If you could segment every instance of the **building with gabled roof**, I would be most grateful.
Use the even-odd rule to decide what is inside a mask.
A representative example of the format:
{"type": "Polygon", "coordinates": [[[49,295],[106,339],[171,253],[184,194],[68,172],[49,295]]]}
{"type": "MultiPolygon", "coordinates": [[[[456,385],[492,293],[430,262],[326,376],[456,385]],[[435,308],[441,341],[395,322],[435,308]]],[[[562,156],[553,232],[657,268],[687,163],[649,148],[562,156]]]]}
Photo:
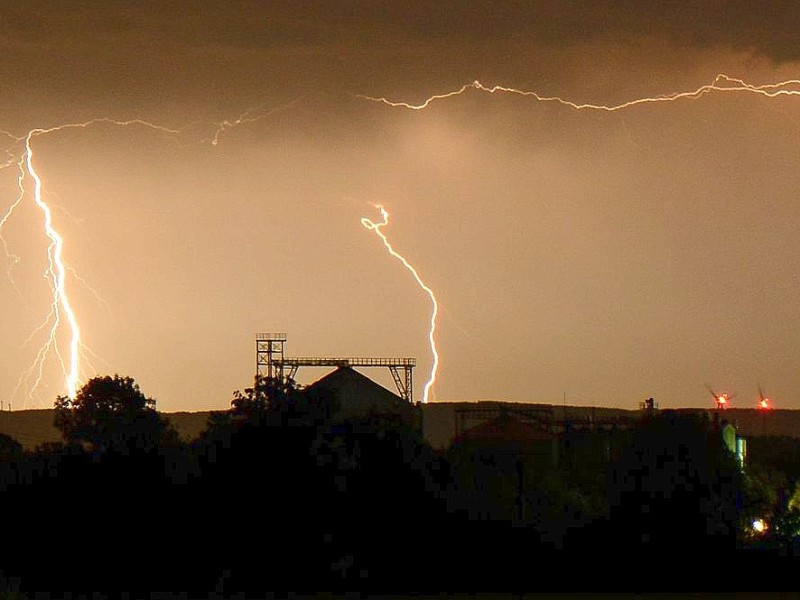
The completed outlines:
{"type": "Polygon", "coordinates": [[[378,384],[349,366],[342,366],[306,387],[305,392],[309,397],[318,399],[329,406],[331,416],[336,420],[363,418],[370,415],[400,417],[402,421],[415,426],[419,421],[418,408],[391,391],[378,384]]]}

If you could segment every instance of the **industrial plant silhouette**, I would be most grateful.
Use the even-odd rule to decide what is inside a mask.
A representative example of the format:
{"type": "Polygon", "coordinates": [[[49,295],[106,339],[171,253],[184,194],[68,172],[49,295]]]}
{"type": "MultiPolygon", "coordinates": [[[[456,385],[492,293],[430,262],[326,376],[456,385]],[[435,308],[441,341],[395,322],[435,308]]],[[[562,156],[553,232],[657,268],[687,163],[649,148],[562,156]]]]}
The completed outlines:
{"type": "MultiPolygon", "coordinates": [[[[234,393],[229,410],[205,414],[201,427],[182,416],[162,414],[129,376],[91,378],[74,398],[58,397],[54,411],[0,412],[0,496],[5,515],[0,571],[4,590],[26,597],[67,590],[76,594],[160,591],[222,597],[279,590],[396,592],[457,591],[700,591],[781,590],[792,584],[800,537],[800,440],[772,433],[754,422],[737,429],[738,410],[662,410],[649,398],[636,411],[490,402],[425,404],[413,401],[413,359],[285,357],[286,334],[260,334],[256,340],[256,374],[253,386],[234,393]],[[34,444],[13,439],[11,423],[44,412],[60,439],[34,444]],[[391,370],[397,391],[386,389],[355,369],[380,366],[391,370]],[[298,387],[293,378],[303,366],[328,366],[334,369],[310,385],[298,387]],[[733,573],[759,573],[757,578],[709,576],[711,565],[725,565],[733,573]],[[581,577],[553,578],[566,565],[581,577]]],[[[773,411],[769,420],[794,419],[793,411],[773,411]]]]}

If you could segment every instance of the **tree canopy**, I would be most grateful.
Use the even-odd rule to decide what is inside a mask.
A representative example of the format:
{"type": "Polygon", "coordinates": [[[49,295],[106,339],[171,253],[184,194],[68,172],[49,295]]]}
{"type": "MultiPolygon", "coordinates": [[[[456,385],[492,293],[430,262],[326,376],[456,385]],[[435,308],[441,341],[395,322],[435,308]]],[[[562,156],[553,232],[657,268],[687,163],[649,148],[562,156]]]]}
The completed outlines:
{"type": "Polygon", "coordinates": [[[74,398],[59,396],[55,403],[56,412],[55,425],[62,433],[66,443],[81,444],[100,451],[108,450],[127,451],[136,449],[149,450],[162,443],[177,440],[177,434],[167,421],[156,412],[156,401],[144,395],[133,378],[115,375],[92,378],[80,389],[74,398]]]}
{"type": "Polygon", "coordinates": [[[21,443],[12,437],[6,434],[0,433],[0,461],[10,461],[21,458],[23,454],[23,447],[21,443]]]}

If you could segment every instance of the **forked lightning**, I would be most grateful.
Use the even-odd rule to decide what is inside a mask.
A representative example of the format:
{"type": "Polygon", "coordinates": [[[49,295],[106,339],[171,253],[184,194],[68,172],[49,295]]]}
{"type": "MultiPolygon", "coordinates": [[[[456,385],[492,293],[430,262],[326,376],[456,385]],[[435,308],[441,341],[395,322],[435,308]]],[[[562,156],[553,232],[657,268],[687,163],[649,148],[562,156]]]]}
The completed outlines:
{"type": "MultiPolygon", "coordinates": [[[[38,330],[48,328],[49,335],[31,367],[20,379],[17,389],[30,377],[33,381],[26,392],[31,399],[41,381],[44,362],[52,352],[56,355],[63,371],[66,394],[75,397],[82,376],[80,362],[82,343],[79,323],[68,294],[67,267],[64,259],[65,241],[53,221],[52,213],[45,199],[44,185],[35,165],[33,142],[38,137],[55,132],[104,124],[120,127],[141,126],[170,136],[177,141],[177,137],[191,128],[196,132],[198,124],[182,129],[173,129],[138,119],[120,120],[103,117],[79,123],[69,123],[47,128],[34,128],[22,136],[0,131],[11,143],[5,150],[9,160],[0,166],[0,170],[17,166],[19,194],[0,218],[0,239],[7,257],[16,263],[19,258],[9,252],[2,236],[2,230],[15,210],[29,193],[26,188],[28,177],[33,183],[32,199],[42,215],[44,233],[49,241],[46,252],[48,266],[46,274],[52,296],[50,313],[38,330]],[[57,333],[64,322],[69,329],[69,354],[66,360],[60,354],[56,340],[57,333]]],[[[434,95],[417,104],[364,95],[356,97],[394,107],[415,110],[427,109],[432,103],[463,94],[471,90],[492,94],[500,93],[524,96],[539,102],[555,103],[576,110],[617,111],[641,105],[684,100],[695,100],[712,93],[748,93],[770,98],[800,95],[800,80],[788,80],[770,84],[754,85],[724,74],[719,74],[709,83],[691,90],[635,99],[614,105],[579,103],[556,96],[550,96],[500,85],[487,86],[476,80],[450,92],[434,95]]],[[[365,217],[361,223],[380,237],[390,254],[402,262],[413,275],[420,286],[431,298],[433,309],[430,321],[429,338],[434,359],[430,378],[425,386],[423,401],[427,401],[435,381],[439,358],[434,337],[438,307],[433,291],[423,283],[416,271],[405,259],[394,251],[381,230],[388,222],[388,214],[383,207],[378,207],[383,218],[383,222],[375,223],[365,217]]],[[[216,145],[223,133],[234,127],[251,123],[290,106],[290,104],[266,113],[248,110],[235,119],[210,124],[211,133],[201,141],[216,145]]]]}

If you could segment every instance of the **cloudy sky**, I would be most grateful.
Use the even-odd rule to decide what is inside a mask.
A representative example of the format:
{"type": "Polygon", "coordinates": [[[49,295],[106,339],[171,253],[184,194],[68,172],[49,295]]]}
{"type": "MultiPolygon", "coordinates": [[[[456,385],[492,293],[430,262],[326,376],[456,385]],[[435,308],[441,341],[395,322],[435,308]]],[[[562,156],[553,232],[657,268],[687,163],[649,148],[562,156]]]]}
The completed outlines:
{"type": "MultiPolygon", "coordinates": [[[[800,408],[800,253],[798,195],[800,179],[800,96],[712,92],[697,99],[645,104],[617,111],[578,110],[526,96],[470,90],[417,111],[366,100],[363,95],[416,104],[477,80],[576,102],[609,105],[700,88],[722,73],[757,86],[800,78],[799,10],[793,3],[711,2],[547,2],[26,2],[0,7],[0,125],[10,166],[0,172],[0,198],[4,213],[17,199],[18,161],[27,132],[97,119],[142,120],[155,125],[98,123],[36,135],[30,142],[54,226],[63,237],[69,295],[86,345],[81,361],[82,377],[116,373],[132,376],[163,411],[227,409],[232,391],[250,385],[255,368],[254,336],[257,332],[286,331],[290,356],[416,356],[415,395],[419,399],[432,362],[427,337],[430,300],[359,219],[380,217],[373,205],[383,203],[392,215],[385,234],[435,292],[440,303],[437,339],[442,360],[433,400],[493,399],[629,407],[652,395],[663,406],[712,406],[706,385],[736,394],[735,406],[754,406],[760,385],[779,407],[800,408]]],[[[15,407],[48,407],[66,389],[59,361],[52,353],[39,370],[29,371],[47,337],[42,325],[52,301],[45,274],[48,243],[30,175],[23,182],[26,195],[3,226],[1,260],[10,277],[0,279],[0,399],[15,407]]],[[[56,339],[67,362],[69,333],[63,322],[56,339]]],[[[310,369],[298,374],[302,384],[324,374],[310,369]]],[[[391,387],[389,373],[366,373],[391,387]]]]}

